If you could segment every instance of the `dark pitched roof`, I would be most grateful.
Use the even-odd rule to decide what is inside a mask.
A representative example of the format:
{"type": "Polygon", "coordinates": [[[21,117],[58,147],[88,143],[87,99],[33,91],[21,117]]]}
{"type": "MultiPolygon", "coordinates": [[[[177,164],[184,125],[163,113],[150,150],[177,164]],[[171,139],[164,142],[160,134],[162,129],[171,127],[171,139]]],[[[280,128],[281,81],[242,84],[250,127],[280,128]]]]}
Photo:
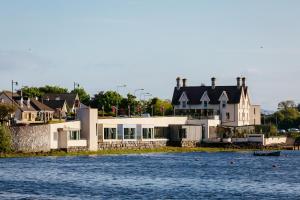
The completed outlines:
{"type": "Polygon", "coordinates": [[[54,110],[46,105],[42,103],[35,99],[30,99],[30,104],[31,102],[32,107],[38,111],[46,111],[50,112],[48,111],[52,112],[50,111],[54,112],[54,110]]]}
{"type": "Polygon", "coordinates": [[[45,104],[49,107],[55,110],[58,109],[62,109],[66,102],[66,100],[43,100],[44,105],[45,104]]]}
{"type": "Polygon", "coordinates": [[[175,87],[173,95],[172,102],[173,105],[177,105],[179,104],[179,100],[183,92],[185,92],[189,100],[188,104],[192,104],[195,105],[200,104],[200,100],[206,90],[208,95],[208,96],[210,100],[209,104],[220,104],[219,99],[223,92],[224,91],[225,91],[229,99],[228,103],[231,104],[236,104],[240,102],[240,98],[242,93],[242,87],[238,88],[237,86],[215,86],[214,90],[211,86],[189,86],[187,87],[181,87],[179,90],[175,87]]]}
{"type": "Polygon", "coordinates": [[[67,105],[71,108],[72,108],[78,95],[77,94],[69,93],[65,93],[61,94],[45,94],[43,97],[44,100],[48,100],[46,99],[53,100],[66,100],[67,105]]]}

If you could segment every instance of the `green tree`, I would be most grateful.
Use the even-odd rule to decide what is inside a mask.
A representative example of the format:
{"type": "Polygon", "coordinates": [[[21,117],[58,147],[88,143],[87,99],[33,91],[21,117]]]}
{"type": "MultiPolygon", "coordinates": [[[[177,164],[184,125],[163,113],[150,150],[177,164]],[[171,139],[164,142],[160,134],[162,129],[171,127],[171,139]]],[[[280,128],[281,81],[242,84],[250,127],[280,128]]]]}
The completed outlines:
{"type": "Polygon", "coordinates": [[[22,95],[25,97],[33,98],[36,97],[41,98],[44,94],[39,88],[35,87],[26,87],[22,88],[22,95]]]}
{"type": "Polygon", "coordinates": [[[86,105],[90,105],[90,95],[85,91],[83,87],[79,87],[81,88],[75,88],[75,90],[72,90],[71,93],[76,94],[78,94],[79,97],[81,102],[86,105]]]}
{"type": "Polygon", "coordinates": [[[57,94],[68,93],[68,89],[66,88],[61,87],[57,86],[53,86],[48,85],[44,86],[39,88],[39,89],[42,94],[50,93],[57,94]]]}
{"type": "Polygon", "coordinates": [[[173,113],[173,107],[170,101],[166,100],[163,100],[156,97],[148,101],[146,108],[146,109],[148,113],[152,113],[152,108],[153,110],[153,114],[158,116],[167,115],[172,115],[173,113]]]}
{"type": "Polygon", "coordinates": [[[8,127],[4,125],[0,125],[0,152],[10,152],[12,149],[12,144],[11,146],[12,142],[11,133],[8,127]]]}
{"type": "Polygon", "coordinates": [[[91,107],[96,108],[100,109],[101,111],[103,106],[106,113],[108,113],[112,111],[112,106],[115,106],[120,105],[120,104],[122,100],[122,96],[118,93],[114,91],[109,91],[105,92],[100,92],[97,94],[95,94],[91,101],[91,107]]]}
{"type": "Polygon", "coordinates": [[[15,112],[15,107],[14,107],[10,104],[4,103],[0,103],[0,124],[3,124],[4,121],[8,121],[8,119],[9,115],[15,112]]]}

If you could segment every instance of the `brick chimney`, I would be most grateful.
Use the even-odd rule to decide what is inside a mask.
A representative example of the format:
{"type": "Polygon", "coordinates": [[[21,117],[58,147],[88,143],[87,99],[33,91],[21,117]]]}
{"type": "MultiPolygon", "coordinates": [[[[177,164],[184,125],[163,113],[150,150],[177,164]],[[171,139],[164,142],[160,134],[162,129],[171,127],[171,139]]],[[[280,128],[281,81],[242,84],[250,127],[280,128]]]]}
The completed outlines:
{"type": "Polygon", "coordinates": [[[241,78],[239,77],[236,78],[237,82],[237,87],[240,88],[241,86],[241,78]]]}
{"type": "Polygon", "coordinates": [[[211,85],[212,89],[215,89],[216,85],[216,79],[217,78],[213,77],[211,79],[211,85]]]}
{"type": "Polygon", "coordinates": [[[183,87],[186,87],[187,85],[187,79],[185,78],[182,79],[183,87]]]}
{"type": "Polygon", "coordinates": [[[242,79],[242,85],[245,89],[246,85],[246,78],[244,76],[242,79]]]}
{"type": "Polygon", "coordinates": [[[180,82],[181,80],[180,76],[179,78],[178,76],[176,79],[177,85],[176,83],[177,90],[179,90],[181,86],[180,82]]]}

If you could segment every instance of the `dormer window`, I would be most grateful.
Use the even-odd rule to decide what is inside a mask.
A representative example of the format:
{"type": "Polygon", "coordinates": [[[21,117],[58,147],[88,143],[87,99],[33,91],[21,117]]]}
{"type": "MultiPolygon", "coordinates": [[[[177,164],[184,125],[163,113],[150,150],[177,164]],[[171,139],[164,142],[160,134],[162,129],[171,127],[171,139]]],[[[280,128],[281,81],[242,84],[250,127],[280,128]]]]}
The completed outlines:
{"type": "Polygon", "coordinates": [[[182,104],[182,108],[186,108],[187,106],[187,102],[186,101],[182,101],[181,104],[182,104]]]}
{"type": "Polygon", "coordinates": [[[204,103],[204,107],[207,108],[208,106],[208,102],[206,101],[202,102],[204,103]]]}
{"type": "Polygon", "coordinates": [[[227,102],[226,101],[222,101],[222,108],[226,108],[227,104],[227,102]]]}

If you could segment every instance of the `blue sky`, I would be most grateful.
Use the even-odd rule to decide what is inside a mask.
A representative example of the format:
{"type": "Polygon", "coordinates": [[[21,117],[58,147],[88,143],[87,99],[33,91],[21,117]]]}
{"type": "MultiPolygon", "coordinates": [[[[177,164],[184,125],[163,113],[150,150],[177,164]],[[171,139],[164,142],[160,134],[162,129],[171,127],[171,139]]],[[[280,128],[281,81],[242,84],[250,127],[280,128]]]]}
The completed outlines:
{"type": "Polygon", "coordinates": [[[47,84],[54,84],[64,86],[72,89],[74,81],[79,82],[89,93],[93,94],[102,90],[116,90],[116,85],[127,84],[127,88],[120,90],[124,94],[138,88],[144,88],[148,92],[163,98],[171,98],[176,76],[188,78],[188,85],[210,84],[210,77],[215,76],[219,85],[229,85],[236,84],[235,77],[242,75],[247,77],[247,83],[250,87],[251,96],[253,104],[261,104],[264,109],[275,109],[278,102],[282,100],[291,99],[300,102],[300,78],[300,28],[299,24],[300,14],[300,1],[280,0],[223,1],[211,0],[204,1],[192,0],[183,1],[163,0],[144,1],[140,0],[111,0],[103,1],[68,0],[34,1],[0,0],[0,7],[0,89],[9,89],[11,79],[19,81],[20,85],[31,86],[41,86],[47,84]]]}

